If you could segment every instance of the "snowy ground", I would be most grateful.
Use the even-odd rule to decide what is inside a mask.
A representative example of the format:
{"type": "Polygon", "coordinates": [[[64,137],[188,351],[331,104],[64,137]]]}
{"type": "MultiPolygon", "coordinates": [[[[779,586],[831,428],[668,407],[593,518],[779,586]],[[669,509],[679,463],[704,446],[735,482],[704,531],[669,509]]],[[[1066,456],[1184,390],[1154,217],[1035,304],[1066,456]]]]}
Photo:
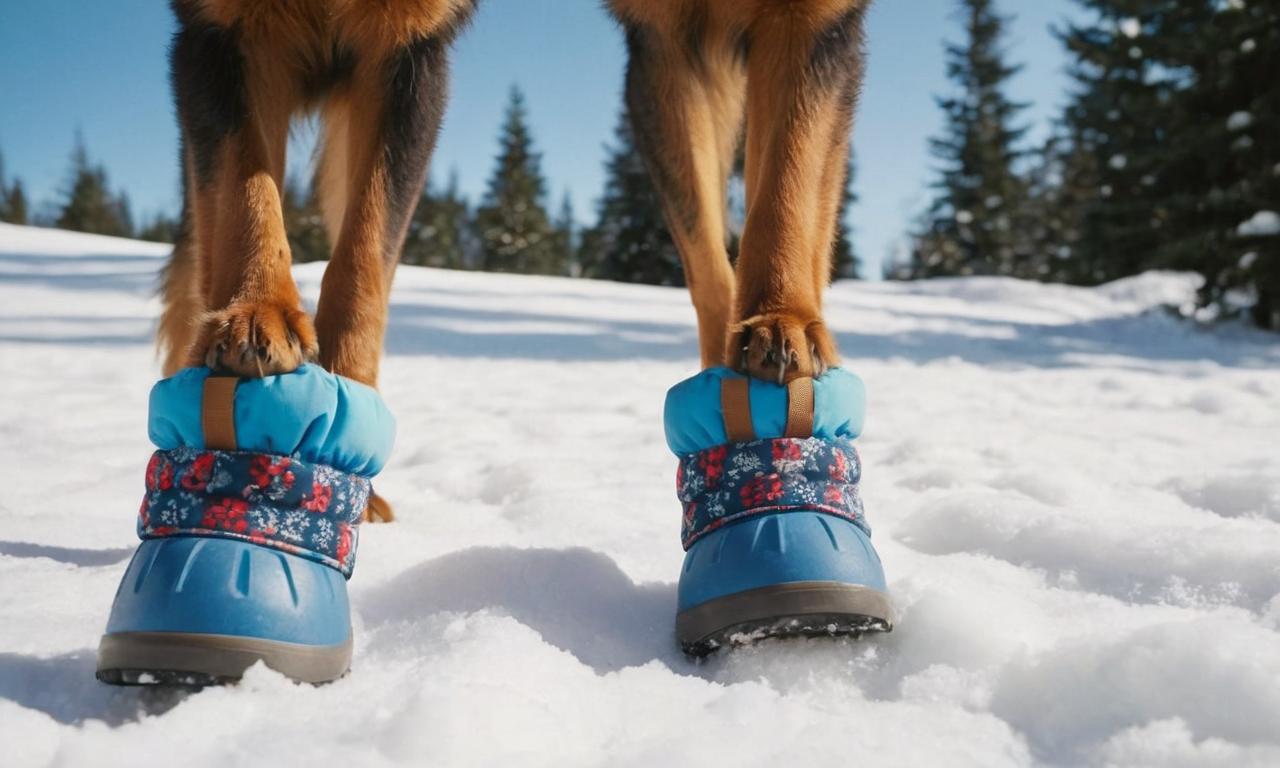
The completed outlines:
{"type": "MultiPolygon", "coordinates": [[[[147,447],[144,425],[146,393],[157,373],[150,336],[157,305],[150,292],[165,247],[0,225],[0,746],[0,765],[262,764],[429,765],[918,765],[1280,765],[1280,343],[1235,327],[1207,333],[1148,308],[1188,298],[1188,277],[1152,274],[1091,291],[984,278],[909,285],[840,284],[830,293],[829,314],[848,364],[869,383],[864,495],[902,619],[894,633],[860,640],[769,643],[693,664],[675,649],[672,624],[680,552],[673,461],[662,442],[660,412],[665,388],[696,370],[694,324],[684,292],[604,283],[400,269],[382,387],[401,425],[393,461],[376,485],[399,510],[397,525],[367,527],[352,588],[358,641],[352,674],[329,687],[299,687],[260,667],[238,687],[183,694],[111,688],[93,681],[94,649],[130,551],[147,447]]],[[[306,265],[297,275],[313,301],[323,265],[306,265]]]]}

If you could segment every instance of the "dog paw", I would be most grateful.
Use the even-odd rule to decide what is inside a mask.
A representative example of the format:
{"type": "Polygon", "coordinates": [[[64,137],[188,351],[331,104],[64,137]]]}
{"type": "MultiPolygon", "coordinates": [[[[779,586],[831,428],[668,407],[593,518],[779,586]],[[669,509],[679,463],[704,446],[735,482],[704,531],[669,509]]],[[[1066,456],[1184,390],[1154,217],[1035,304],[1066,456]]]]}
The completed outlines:
{"type": "Polygon", "coordinates": [[[291,372],[318,355],[318,345],[314,327],[308,315],[297,306],[270,302],[236,301],[224,309],[206,314],[193,354],[203,364],[216,371],[247,377],[258,377],[291,372]]]}
{"type": "Polygon", "coordinates": [[[835,343],[821,319],[803,317],[783,312],[776,312],[753,316],[735,325],[730,338],[730,360],[739,371],[753,377],[782,384],[799,377],[817,377],[839,361],[835,343]]]}

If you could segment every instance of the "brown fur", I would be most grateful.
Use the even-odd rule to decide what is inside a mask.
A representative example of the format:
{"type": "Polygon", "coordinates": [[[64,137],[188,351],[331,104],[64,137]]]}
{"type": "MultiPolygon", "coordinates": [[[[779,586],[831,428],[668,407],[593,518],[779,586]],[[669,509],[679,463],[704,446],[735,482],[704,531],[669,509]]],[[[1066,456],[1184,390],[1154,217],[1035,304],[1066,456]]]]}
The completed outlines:
{"type": "MultiPolygon", "coordinates": [[[[405,227],[388,232],[388,173],[383,134],[388,74],[393,58],[413,42],[439,34],[460,23],[472,4],[467,0],[177,0],[176,9],[189,21],[234,31],[243,61],[246,108],[244,123],[216,147],[211,178],[200,178],[190,157],[185,157],[188,220],[164,282],[165,309],[159,334],[168,372],[184,364],[205,364],[248,376],[286,372],[315,357],[328,369],[370,385],[376,383],[391,275],[405,227]],[[329,122],[318,177],[335,248],[324,280],[315,325],[303,310],[290,270],[291,258],[280,209],[289,121],[319,99],[329,122]],[[335,51],[348,51],[355,64],[342,81],[313,94],[313,81],[337,66],[335,51]]],[[[408,212],[396,211],[393,219],[408,225],[408,212]]]]}
{"type": "Polygon", "coordinates": [[[861,15],[870,0],[610,0],[632,42],[627,98],[639,141],[665,202],[668,222],[680,250],[699,322],[704,366],[726,362],[761,378],[784,380],[817,373],[838,360],[835,345],[822,320],[822,297],[827,281],[854,103],[861,76],[861,15]],[[744,113],[746,126],[745,169],[747,215],[735,277],[730,277],[724,249],[724,183],[744,113]]]}
{"type": "MultiPolygon", "coordinates": [[[[173,0],[183,29],[174,48],[174,74],[184,146],[184,208],[181,235],[163,279],[164,309],[158,334],[168,374],[185,364],[204,364],[246,376],[288,372],[310,358],[341,375],[376,385],[391,281],[414,202],[421,187],[444,98],[444,46],[474,5],[469,0],[173,0]],[[318,186],[334,250],[325,274],[314,324],[301,307],[280,207],[290,118],[318,104],[325,119],[318,186]]],[[[627,29],[630,60],[626,93],[638,143],[657,185],[697,311],[703,365],[728,363],[762,378],[781,380],[820,373],[838,357],[821,315],[853,109],[861,74],[860,19],[868,0],[608,0],[627,29]],[[745,123],[747,217],[735,274],[725,252],[725,187],[745,123]]],[[[388,520],[391,510],[382,502],[373,507],[388,520]]]]}
{"type": "MultiPolygon", "coordinates": [[[[457,24],[471,6],[467,0],[178,0],[179,13],[236,32],[244,62],[248,119],[218,147],[211,179],[187,172],[187,232],[167,276],[161,340],[167,346],[166,369],[200,361],[249,376],[286,371],[317,355],[326,367],[364,382],[376,382],[393,261],[386,258],[404,236],[402,226],[388,231],[386,153],[380,149],[387,63],[404,46],[457,24]],[[314,74],[333,68],[336,50],[350,50],[356,63],[345,81],[320,95],[328,125],[318,179],[335,246],[313,329],[294,287],[280,206],[289,119],[318,96],[308,90],[314,74]],[[193,330],[182,320],[201,317],[193,330]]],[[[813,51],[844,15],[860,12],[868,0],[610,0],[628,30],[631,52],[628,97],[633,118],[642,117],[637,139],[656,178],[698,313],[703,365],[736,364],[757,376],[782,378],[819,372],[837,359],[834,344],[822,321],[822,303],[859,71],[833,84],[814,72],[813,51]],[[744,122],[747,219],[735,276],[723,250],[725,185],[744,122]]]]}
{"type": "MultiPolygon", "coordinates": [[[[287,372],[314,358],[330,371],[376,386],[385,330],[389,287],[412,210],[422,186],[445,95],[445,44],[473,7],[470,0],[177,0],[173,4],[182,26],[173,51],[174,83],[183,138],[184,206],[180,237],[162,280],[164,308],[158,334],[167,375],[186,365],[206,365],[248,377],[287,372]],[[290,119],[319,102],[326,124],[318,180],[333,248],[314,323],[302,308],[292,270],[281,205],[290,119]]],[[[365,518],[392,521],[391,507],[375,494],[365,518]]]]}

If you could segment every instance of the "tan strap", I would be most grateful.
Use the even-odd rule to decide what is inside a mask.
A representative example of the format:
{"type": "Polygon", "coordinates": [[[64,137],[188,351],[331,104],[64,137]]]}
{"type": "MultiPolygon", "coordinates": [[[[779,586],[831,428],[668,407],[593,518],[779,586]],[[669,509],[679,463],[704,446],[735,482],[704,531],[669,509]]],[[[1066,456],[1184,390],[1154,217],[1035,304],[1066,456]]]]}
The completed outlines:
{"type": "Polygon", "coordinates": [[[205,380],[202,401],[202,424],[205,448],[217,450],[237,450],[237,445],[234,412],[234,398],[238,377],[210,376],[205,380]]]}
{"type": "Polygon", "coordinates": [[[793,379],[787,383],[788,397],[788,410],[784,436],[788,438],[807,438],[812,436],[814,424],[814,415],[815,401],[813,380],[809,377],[801,377],[793,379]]]}
{"type": "Polygon", "coordinates": [[[725,378],[721,384],[721,407],[727,437],[730,442],[746,442],[756,439],[750,412],[749,380],[744,378],[725,378]]]}

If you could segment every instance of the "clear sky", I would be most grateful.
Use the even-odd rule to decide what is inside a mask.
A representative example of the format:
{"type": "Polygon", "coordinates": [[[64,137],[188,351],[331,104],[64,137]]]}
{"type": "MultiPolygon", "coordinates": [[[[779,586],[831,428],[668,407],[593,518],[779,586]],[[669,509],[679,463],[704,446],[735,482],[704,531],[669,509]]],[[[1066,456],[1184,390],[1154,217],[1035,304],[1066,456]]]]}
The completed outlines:
{"type": "MultiPolygon", "coordinates": [[[[55,199],[67,173],[68,158],[77,126],[82,130],[92,158],[105,163],[112,181],[129,192],[136,217],[177,209],[176,131],[167,83],[166,49],[175,24],[161,0],[0,0],[0,145],[8,177],[20,176],[37,207],[55,199]]],[[[455,46],[452,100],[432,169],[438,180],[456,168],[463,191],[478,199],[492,164],[501,114],[510,84],[517,83],[526,91],[533,130],[550,183],[552,207],[568,191],[580,222],[592,220],[602,181],[602,162],[617,116],[625,58],[620,34],[596,0],[483,0],[476,20],[455,46]]],[[[959,37],[954,0],[878,0],[869,15],[869,70],[853,141],[860,164],[857,191],[862,197],[852,216],[857,248],[868,274],[879,275],[879,264],[927,200],[931,164],[926,141],[942,123],[933,96],[946,92],[941,42],[959,37]]],[[[1064,99],[1064,54],[1048,29],[1077,11],[1071,0],[1001,0],[999,7],[1016,16],[1008,41],[1011,60],[1026,66],[1010,87],[1013,98],[1034,104],[1025,114],[1038,139],[1064,99]]],[[[294,145],[305,150],[315,129],[301,128],[294,145]]],[[[295,151],[289,162],[294,169],[309,161],[307,151],[295,151]]]]}

